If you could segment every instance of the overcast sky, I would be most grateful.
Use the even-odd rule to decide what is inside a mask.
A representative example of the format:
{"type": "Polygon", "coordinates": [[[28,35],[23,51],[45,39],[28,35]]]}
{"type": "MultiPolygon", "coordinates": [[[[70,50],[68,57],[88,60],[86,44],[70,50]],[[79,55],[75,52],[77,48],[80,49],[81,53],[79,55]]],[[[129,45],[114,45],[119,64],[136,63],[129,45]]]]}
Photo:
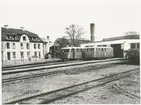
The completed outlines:
{"type": "Polygon", "coordinates": [[[66,34],[64,33],[65,27],[66,27],[72,24],[77,24],[84,28],[84,31],[86,31],[85,35],[83,37],[87,39],[90,39],[90,23],[95,23],[95,39],[98,40],[102,40],[102,38],[117,36],[122,36],[125,32],[130,31],[137,31],[140,35],[141,29],[141,2],[138,1],[140,0],[82,0],[30,0],[3,0],[0,4],[0,18],[1,22],[0,22],[2,26],[6,24],[11,28],[20,28],[21,26],[25,27],[25,29],[38,34],[41,38],[42,37],[50,36],[50,40],[53,41],[59,37],[65,36],[66,34]]]}

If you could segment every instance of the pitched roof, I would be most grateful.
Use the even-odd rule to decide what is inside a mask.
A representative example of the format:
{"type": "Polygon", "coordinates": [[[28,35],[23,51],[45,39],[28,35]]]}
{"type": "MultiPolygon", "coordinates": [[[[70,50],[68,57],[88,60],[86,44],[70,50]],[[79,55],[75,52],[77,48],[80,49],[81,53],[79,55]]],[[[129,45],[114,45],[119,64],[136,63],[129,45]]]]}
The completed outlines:
{"type": "Polygon", "coordinates": [[[115,37],[107,38],[105,38],[101,41],[112,41],[116,40],[129,39],[139,39],[139,35],[127,35],[123,36],[115,37]]]}
{"type": "Polygon", "coordinates": [[[36,34],[29,31],[20,29],[8,28],[2,28],[4,27],[1,28],[2,34],[2,41],[20,41],[20,37],[24,34],[28,36],[31,43],[32,42],[43,42],[40,37],[36,34]]]}
{"type": "MultiPolygon", "coordinates": [[[[88,43],[92,41],[84,39],[74,39],[74,41],[79,41],[80,44],[88,43]]],[[[69,42],[71,42],[71,39],[68,39],[69,42]]]]}

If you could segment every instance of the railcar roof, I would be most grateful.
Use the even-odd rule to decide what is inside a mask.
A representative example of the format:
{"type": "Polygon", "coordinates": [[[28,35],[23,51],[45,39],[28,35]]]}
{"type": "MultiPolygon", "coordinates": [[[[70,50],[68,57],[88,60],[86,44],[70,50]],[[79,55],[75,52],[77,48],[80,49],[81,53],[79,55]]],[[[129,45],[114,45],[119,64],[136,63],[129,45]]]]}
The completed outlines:
{"type": "Polygon", "coordinates": [[[111,47],[99,47],[95,46],[97,47],[84,47],[87,48],[113,48],[111,47]]]}
{"type": "Polygon", "coordinates": [[[111,47],[100,47],[94,46],[96,47],[65,47],[61,49],[82,49],[95,48],[113,48],[111,47]]]}
{"type": "Polygon", "coordinates": [[[82,49],[87,47],[65,47],[61,49],[73,49],[71,48],[76,49],[82,49]]]}

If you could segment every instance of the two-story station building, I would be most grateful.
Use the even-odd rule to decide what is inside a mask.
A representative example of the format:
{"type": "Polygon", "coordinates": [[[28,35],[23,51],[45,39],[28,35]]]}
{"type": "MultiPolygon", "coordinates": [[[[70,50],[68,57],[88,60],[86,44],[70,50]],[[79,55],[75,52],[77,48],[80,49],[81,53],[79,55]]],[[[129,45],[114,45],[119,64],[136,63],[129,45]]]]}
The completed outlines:
{"type": "Polygon", "coordinates": [[[39,60],[43,58],[44,58],[43,53],[43,42],[40,37],[36,34],[26,30],[25,31],[23,27],[19,28],[21,29],[8,28],[8,27],[6,24],[5,26],[1,28],[2,35],[1,37],[2,43],[1,41],[2,46],[1,47],[2,55],[2,59],[3,63],[5,62],[20,61],[25,60],[23,61],[30,60],[34,59],[39,60]]]}

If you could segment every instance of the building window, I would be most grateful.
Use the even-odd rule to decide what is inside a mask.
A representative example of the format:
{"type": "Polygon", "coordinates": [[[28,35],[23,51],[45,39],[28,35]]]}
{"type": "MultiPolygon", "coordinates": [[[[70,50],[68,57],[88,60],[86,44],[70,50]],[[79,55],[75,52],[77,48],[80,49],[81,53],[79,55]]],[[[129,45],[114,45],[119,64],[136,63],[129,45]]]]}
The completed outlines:
{"type": "Polygon", "coordinates": [[[37,52],[34,52],[34,56],[37,57],[37,52]]]}
{"type": "Polygon", "coordinates": [[[26,41],[26,36],[23,36],[23,41],[26,41]]]}
{"type": "Polygon", "coordinates": [[[21,58],[24,58],[24,52],[21,52],[21,58]]]}
{"type": "Polygon", "coordinates": [[[131,43],[131,49],[135,48],[135,43],[131,43]]]}
{"type": "Polygon", "coordinates": [[[32,37],[32,41],[34,41],[34,37],[32,37]]]}
{"type": "Polygon", "coordinates": [[[7,49],[10,49],[10,43],[7,43],[7,49]]]}
{"type": "Polygon", "coordinates": [[[40,44],[38,44],[38,49],[40,49],[40,44]]]}
{"type": "Polygon", "coordinates": [[[9,36],[10,41],[12,38],[12,36],[9,36]]]}
{"type": "Polygon", "coordinates": [[[27,57],[31,56],[30,55],[29,51],[28,53],[27,51],[27,57]]]}
{"type": "Polygon", "coordinates": [[[26,44],[27,49],[29,49],[29,43],[26,44]]]}
{"type": "Polygon", "coordinates": [[[34,49],[36,49],[36,44],[34,44],[34,49]]]}
{"type": "Polygon", "coordinates": [[[39,51],[39,53],[39,59],[41,56],[39,51]]]}
{"type": "Polygon", "coordinates": [[[13,58],[16,58],[16,52],[13,52],[13,58]]]}
{"type": "Polygon", "coordinates": [[[23,43],[20,43],[21,49],[23,49],[23,43]]]}
{"type": "Polygon", "coordinates": [[[13,43],[13,49],[15,49],[15,43],[13,43]]]}
{"type": "Polygon", "coordinates": [[[7,52],[7,60],[10,60],[11,56],[10,58],[10,52],[7,52]]]}
{"type": "Polygon", "coordinates": [[[19,37],[15,36],[15,40],[18,40],[18,38],[19,37]]]}
{"type": "Polygon", "coordinates": [[[33,39],[36,41],[37,41],[37,38],[33,39]]]}
{"type": "Polygon", "coordinates": [[[10,39],[15,40],[13,35],[12,37],[11,35],[12,38],[10,39]]]}

